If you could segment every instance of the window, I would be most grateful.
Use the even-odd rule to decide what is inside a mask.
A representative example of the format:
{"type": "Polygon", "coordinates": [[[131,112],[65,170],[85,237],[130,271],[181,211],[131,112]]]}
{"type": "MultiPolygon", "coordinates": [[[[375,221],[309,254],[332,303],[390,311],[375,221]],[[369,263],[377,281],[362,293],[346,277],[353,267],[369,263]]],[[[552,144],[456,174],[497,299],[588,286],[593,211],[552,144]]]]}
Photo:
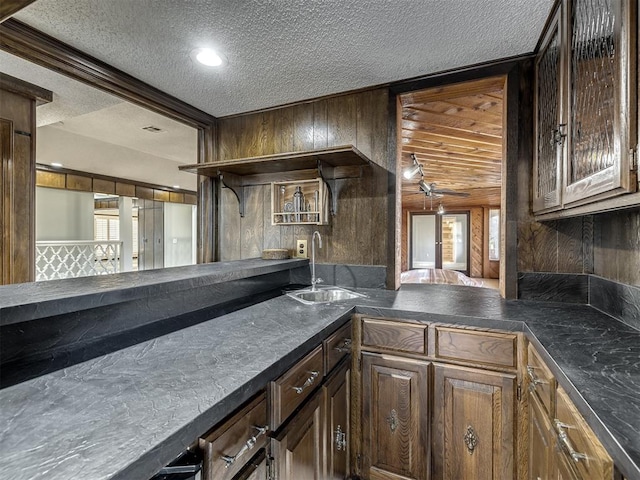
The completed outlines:
{"type": "Polygon", "coordinates": [[[500,261],[500,209],[489,209],[489,261],[500,261]]]}
{"type": "Polygon", "coordinates": [[[119,241],[119,217],[99,215],[94,216],[94,241],[119,241]]]}

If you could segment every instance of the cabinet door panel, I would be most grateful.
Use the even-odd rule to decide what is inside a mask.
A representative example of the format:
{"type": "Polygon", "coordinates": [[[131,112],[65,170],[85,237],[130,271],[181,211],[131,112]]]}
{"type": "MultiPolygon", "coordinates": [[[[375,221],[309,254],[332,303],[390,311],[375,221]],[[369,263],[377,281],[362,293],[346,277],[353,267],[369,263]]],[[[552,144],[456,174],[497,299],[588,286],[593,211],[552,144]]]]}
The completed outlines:
{"type": "Polygon", "coordinates": [[[529,395],[529,480],[545,480],[549,479],[552,471],[551,467],[552,457],[554,450],[552,428],[550,420],[536,393],[532,392],[529,395]]]}
{"type": "Polygon", "coordinates": [[[319,390],[307,403],[290,421],[272,442],[272,450],[275,461],[277,480],[321,480],[323,476],[324,464],[323,432],[324,414],[323,409],[324,397],[323,390],[319,390]]]}
{"type": "Polygon", "coordinates": [[[371,480],[380,479],[391,480],[428,479],[429,442],[428,437],[428,363],[424,362],[372,354],[363,354],[363,460],[364,472],[371,480]]]}
{"type": "Polygon", "coordinates": [[[561,43],[561,24],[562,6],[558,5],[543,39],[543,43],[536,61],[536,94],[535,98],[536,134],[535,138],[536,146],[533,185],[533,210],[537,212],[561,206],[560,194],[562,185],[562,169],[563,135],[567,133],[560,125],[565,123],[561,118],[562,79],[561,74],[561,66],[563,58],[561,43]]]}
{"type": "Polygon", "coordinates": [[[349,364],[345,363],[328,381],[325,388],[327,405],[326,412],[327,422],[326,439],[327,453],[326,457],[327,467],[326,480],[344,480],[349,474],[350,434],[349,422],[350,418],[350,373],[349,364]]]}
{"type": "Polygon", "coordinates": [[[637,106],[632,80],[635,76],[633,64],[634,54],[633,29],[637,27],[629,10],[631,2],[620,0],[575,0],[567,5],[569,58],[568,62],[569,110],[569,152],[566,167],[564,203],[581,202],[586,198],[607,192],[611,194],[635,191],[636,185],[630,170],[629,151],[632,145],[633,120],[637,106]]]}
{"type": "Polygon", "coordinates": [[[506,480],[515,478],[514,452],[515,436],[515,391],[516,379],[515,375],[483,371],[461,367],[447,366],[436,364],[434,380],[434,420],[433,437],[434,451],[433,456],[434,478],[450,480],[506,480]]]}

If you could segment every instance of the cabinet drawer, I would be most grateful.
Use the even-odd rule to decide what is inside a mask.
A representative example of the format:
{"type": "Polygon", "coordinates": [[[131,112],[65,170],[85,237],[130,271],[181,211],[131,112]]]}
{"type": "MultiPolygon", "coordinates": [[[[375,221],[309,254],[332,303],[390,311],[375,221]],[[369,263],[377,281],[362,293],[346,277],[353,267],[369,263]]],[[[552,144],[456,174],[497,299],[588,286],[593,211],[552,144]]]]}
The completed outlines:
{"type": "Polygon", "coordinates": [[[613,464],[611,459],[562,388],[558,388],[556,399],[556,415],[553,423],[558,443],[564,452],[572,458],[572,462],[582,479],[597,480],[611,480],[613,476],[613,464]]]}
{"type": "Polygon", "coordinates": [[[528,357],[527,372],[529,379],[529,390],[535,394],[544,406],[548,415],[554,411],[553,406],[555,399],[555,379],[536,351],[530,343],[528,346],[528,357]]]}
{"type": "Polygon", "coordinates": [[[469,362],[495,366],[515,368],[517,363],[517,334],[493,333],[442,327],[435,327],[435,354],[436,358],[469,362]]]}
{"type": "Polygon", "coordinates": [[[398,322],[367,318],[362,318],[362,345],[401,352],[424,354],[426,353],[426,344],[427,326],[423,325],[398,322]]]}
{"type": "Polygon", "coordinates": [[[272,423],[272,427],[275,431],[287,418],[315,389],[318,385],[322,383],[323,373],[323,349],[321,345],[300,361],[287,372],[274,382],[270,383],[272,423]]]}
{"type": "Polygon", "coordinates": [[[351,352],[351,322],[349,322],[344,326],[342,327],[326,339],[323,343],[325,358],[325,374],[328,374],[338,363],[344,357],[351,352]]]}
{"type": "Polygon", "coordinates": [[[264,391],[236,413],[210,434],[205,437],[199,439],[199,444],[204,453],[204,480],[229,480],[233,478],[261,447],[266,446],[268,432],[266,395],[264,391]]]}

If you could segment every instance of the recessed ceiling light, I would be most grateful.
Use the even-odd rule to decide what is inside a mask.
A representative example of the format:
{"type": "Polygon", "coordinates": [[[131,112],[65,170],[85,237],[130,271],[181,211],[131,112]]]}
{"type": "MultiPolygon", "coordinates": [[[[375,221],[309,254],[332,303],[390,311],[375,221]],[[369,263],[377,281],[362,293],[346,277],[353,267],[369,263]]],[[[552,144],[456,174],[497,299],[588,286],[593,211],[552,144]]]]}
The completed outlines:
{"type": "Polygon", "coordinates": [[[58,168],[63,166],[63,164],[55,162],[53,162],[52,161],[51,166],[55,167],[59,167],[58,168]]]}
{"type": "Polygon", "coordinates": [[[207,66],[221,66],[227,62],[224,56],[215,52],[214,50],[207,48],[200,48],[192,51],[192,57],[200,63],[207,66]]]}
{"type": "Polygon", "coordinates": [[[171,188],[178,189],[180,188],[180,185],[173,185],[173,187],[171,188]]]}

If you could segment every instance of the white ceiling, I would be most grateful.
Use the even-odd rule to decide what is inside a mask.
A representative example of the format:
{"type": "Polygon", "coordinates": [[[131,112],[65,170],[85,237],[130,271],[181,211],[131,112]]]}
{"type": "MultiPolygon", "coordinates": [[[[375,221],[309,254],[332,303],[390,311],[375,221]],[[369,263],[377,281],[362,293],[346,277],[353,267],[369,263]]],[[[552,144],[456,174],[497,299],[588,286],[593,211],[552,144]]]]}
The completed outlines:
{"type": "Polygon", "coordinates": [[[408,78],[533,51],[554,0],[191,0],[38,0],[17,14],[16,18],[215,116],[224,116],[408,78]],[[189,55],[192,50],[203,45],[215,47],[229,58],[229,64],[219,71],[195,65],[189,55]]]}
{"type": "Polygon", "coordinates": [[[54,162],[61,163],[66,168],[171,187],[177,185],[186,190],[196,190],[197,175],[178,171],[179,164],[197,163],[197,130],[151,111],[142,108],[62,75],[29,62],[0,50],[0,71],[54,92],[53,101],[36,108],[36,121],[38,128],[36,162],[47,164],[54,162]],[[150,125],[163,129],[162,133],[151,133],[141,129],[150,125]]]}

